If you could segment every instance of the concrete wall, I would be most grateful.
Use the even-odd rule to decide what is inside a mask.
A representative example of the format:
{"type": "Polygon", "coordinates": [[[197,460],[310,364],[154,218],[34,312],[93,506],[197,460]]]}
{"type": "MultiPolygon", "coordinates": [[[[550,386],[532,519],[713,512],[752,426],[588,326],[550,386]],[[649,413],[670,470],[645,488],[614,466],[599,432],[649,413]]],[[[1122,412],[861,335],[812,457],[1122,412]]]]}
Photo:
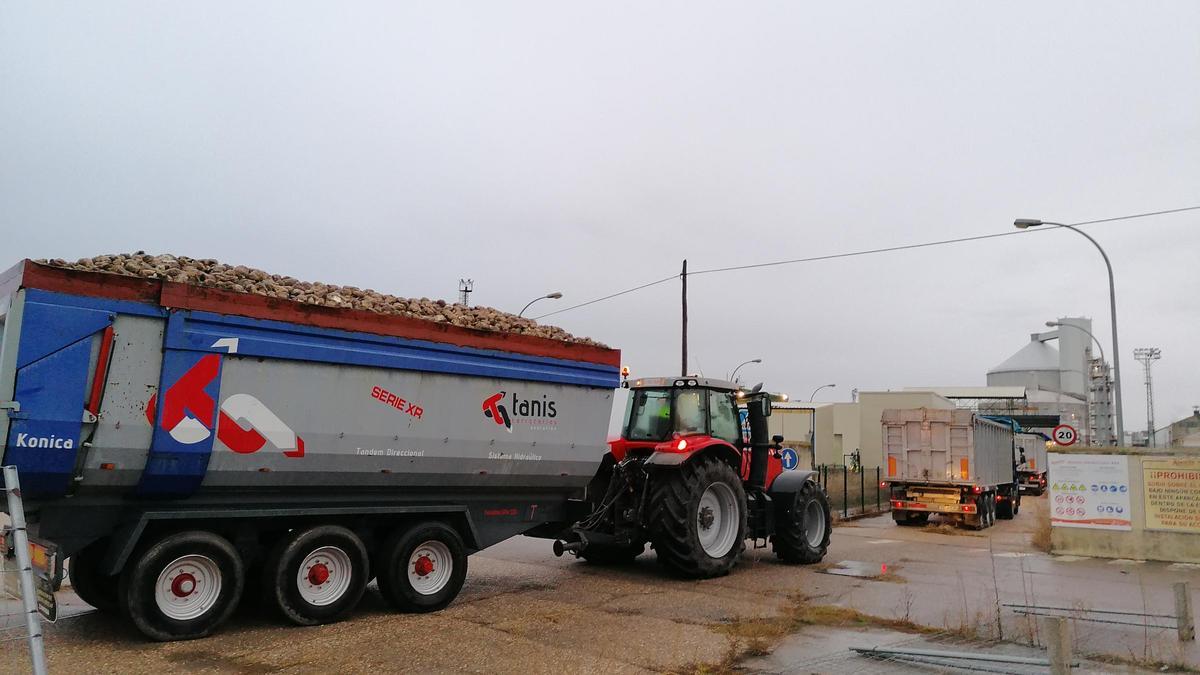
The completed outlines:
{"type": "MultiPolygon", "coordinates": [[[[1179,562],[1200,563],[1200,533],[1146,530],[1146,515],[1144,507],[1143,461],[1175,458],[1200,460],[1200,451],[1180,448],[1173,449],[1113,448],[1089,447],[1071,451],[1059,447],[1055,452],[1067,454],[1128,454],[1129,483],[1132,531],[1103,530],[1056,526],[1051,528],[1051,543],[1053,553],[1119,559],[1152,560],[1179,562]]],[[[1050,504],[1044,517],[1049,518],[1054,504],[1050,504]]],[[[1052,474],[1048,477],[1052,483],[1055,478],[1052,474]]]]}

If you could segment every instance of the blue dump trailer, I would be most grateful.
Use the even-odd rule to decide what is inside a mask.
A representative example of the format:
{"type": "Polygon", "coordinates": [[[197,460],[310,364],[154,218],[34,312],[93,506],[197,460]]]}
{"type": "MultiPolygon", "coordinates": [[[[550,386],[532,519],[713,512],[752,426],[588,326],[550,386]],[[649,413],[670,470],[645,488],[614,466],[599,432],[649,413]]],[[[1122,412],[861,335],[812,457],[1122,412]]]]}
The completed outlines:
{"type": "Polygon", "coordinates": [[[370,579],[377,578],[382,595],[399,611],[438,610],[452,601],[463,585],[468,555],[517,534],[553,537],[570,525],[603,456],[621,355],[616,350],[514,334],[474,330],[408,317],[318,306],[167,281],[60,269],[25,261],[0,275],[0,438],[3,464],[17,466],[32,538],[43,551],[69,560],[74,590],[89,604],[127,616],[146,636],[160,640],[196,638],[215,630],[245,595],[301,626],[334,621],[354,608],[370,579]]]}

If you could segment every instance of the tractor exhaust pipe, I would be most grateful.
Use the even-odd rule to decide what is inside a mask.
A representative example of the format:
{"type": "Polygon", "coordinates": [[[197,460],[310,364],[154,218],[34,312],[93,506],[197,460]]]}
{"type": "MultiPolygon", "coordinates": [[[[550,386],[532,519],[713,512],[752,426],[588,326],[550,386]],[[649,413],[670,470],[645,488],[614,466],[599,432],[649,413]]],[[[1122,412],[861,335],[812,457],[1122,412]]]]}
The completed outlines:
{"type": "Polygon", "coordinates": [[[769,452],[772,445],[769,435],[768,417],[770,413],[770,404],[769,397],[765,395],[760,395],[751,399],[747,404],[748,422],[750,433],[751,456],[748,485],[752,489],[761,490],[765,488],[768,465],[769,452]]]}
{"type": "Polygon", "coordinates": [[[563,540],[556,540],[553,544],[553,552],[556,557],[562,557],[567,551],[577,555],[584,548],[585,543],[581,541],[568,542],[563,540]]]}

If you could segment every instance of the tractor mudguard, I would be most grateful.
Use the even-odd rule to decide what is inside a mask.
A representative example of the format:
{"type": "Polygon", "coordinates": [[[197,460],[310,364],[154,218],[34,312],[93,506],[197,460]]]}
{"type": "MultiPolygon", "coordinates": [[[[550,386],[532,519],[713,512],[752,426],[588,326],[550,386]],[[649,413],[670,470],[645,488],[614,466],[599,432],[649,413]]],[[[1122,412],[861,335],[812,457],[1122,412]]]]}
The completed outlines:
{"type": "Polygon", "coordinates": [[[690,436],[661,443],[655,446],[654,451],[645,461],[645,468],[671,468],[680,466],[699,454],[715,454],[738,471],[741,463],[741,453],[726,441],[706,436],[690,436]]]}
{"type": "Polygon", "coordinates": [[[774,495],[794,494],[800,491],[805,482],[811,480],[815,482],[815,477],[817,473],[815,470],[803,470],[798,469],[790,471],[786,471],[779,475],[768,488],[767,491],[774,499],[774,495]]]}

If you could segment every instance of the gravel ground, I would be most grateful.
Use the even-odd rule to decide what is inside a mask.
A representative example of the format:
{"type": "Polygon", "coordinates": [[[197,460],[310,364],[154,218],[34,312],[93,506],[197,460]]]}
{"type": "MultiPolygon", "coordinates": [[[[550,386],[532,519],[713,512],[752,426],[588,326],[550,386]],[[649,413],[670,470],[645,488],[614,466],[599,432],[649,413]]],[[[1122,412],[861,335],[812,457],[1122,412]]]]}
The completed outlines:
{"type": "MultiPolygon", "coordinates": [[[[233,673],[400,672],[575,673],[696,672],[700,663],[714,671],[748,648],[756,626],[778,625],[798,604],[855,611],[893,621],[909,620],[945,634],[988,640],[995,639],[997,589],[1001,601],[1119,609],[1161,611],[1171,608],[1171,582],[1185,579],[1200,591],[1200,569],[1157,563],[1127,564],[1047,555],[1030,548],[1037,505],[1030,504],[1015,521],[1003,521],[986,532],[951,536],[932,528],[896,528],[887,514],[837,526],[826,564],[804,567],[780,565],[767,549],[751,550],[730,576],[704,581],[683,581],[663,576],[650,551],[625,567],[605,568],[551,555],[549,542],[518,537],[473,556],[466,586],[458,600],[443,612],[426,615],[393,615],[373,587],[347,622],[314,628],[290,627],[248,608],[211,638],[191,642],[149,643],[122,621],[96,613],[63,619],[46,630],[51,673],[233,673]],[[831,574],[836,562],[867,570],[888,565],[887,574],[858,577],[831,574]]],[[[1200,667],[1197,643],[1179,643],[1172,631],[1153,631],[1073,622],[1079,651],[1147,662],[1162,661],[1200,667]]],[[[855,645],[880,626],[804,625],[793,637],[777,635],[754,647],[776,653],[766,661],[740,662],[772,672],[882,672],[871,668],[854,670],[853,662],[803,668],[834,636],[855,645]]],[[[1029,622],[1005,610],[1001,617],[1005,640],[1021,642],[1032,638],[1029,622]]],[[[20,643],[6,642],[0,650],[15,656],[0,659],[0,673],[28,672],[20,643]]],[[[82,609],[68,589],[59,595],[64,615],[82,609]]],[[[1102,666],[1101,670],[1129,673],[1133,669],[1102,666]]]]}

